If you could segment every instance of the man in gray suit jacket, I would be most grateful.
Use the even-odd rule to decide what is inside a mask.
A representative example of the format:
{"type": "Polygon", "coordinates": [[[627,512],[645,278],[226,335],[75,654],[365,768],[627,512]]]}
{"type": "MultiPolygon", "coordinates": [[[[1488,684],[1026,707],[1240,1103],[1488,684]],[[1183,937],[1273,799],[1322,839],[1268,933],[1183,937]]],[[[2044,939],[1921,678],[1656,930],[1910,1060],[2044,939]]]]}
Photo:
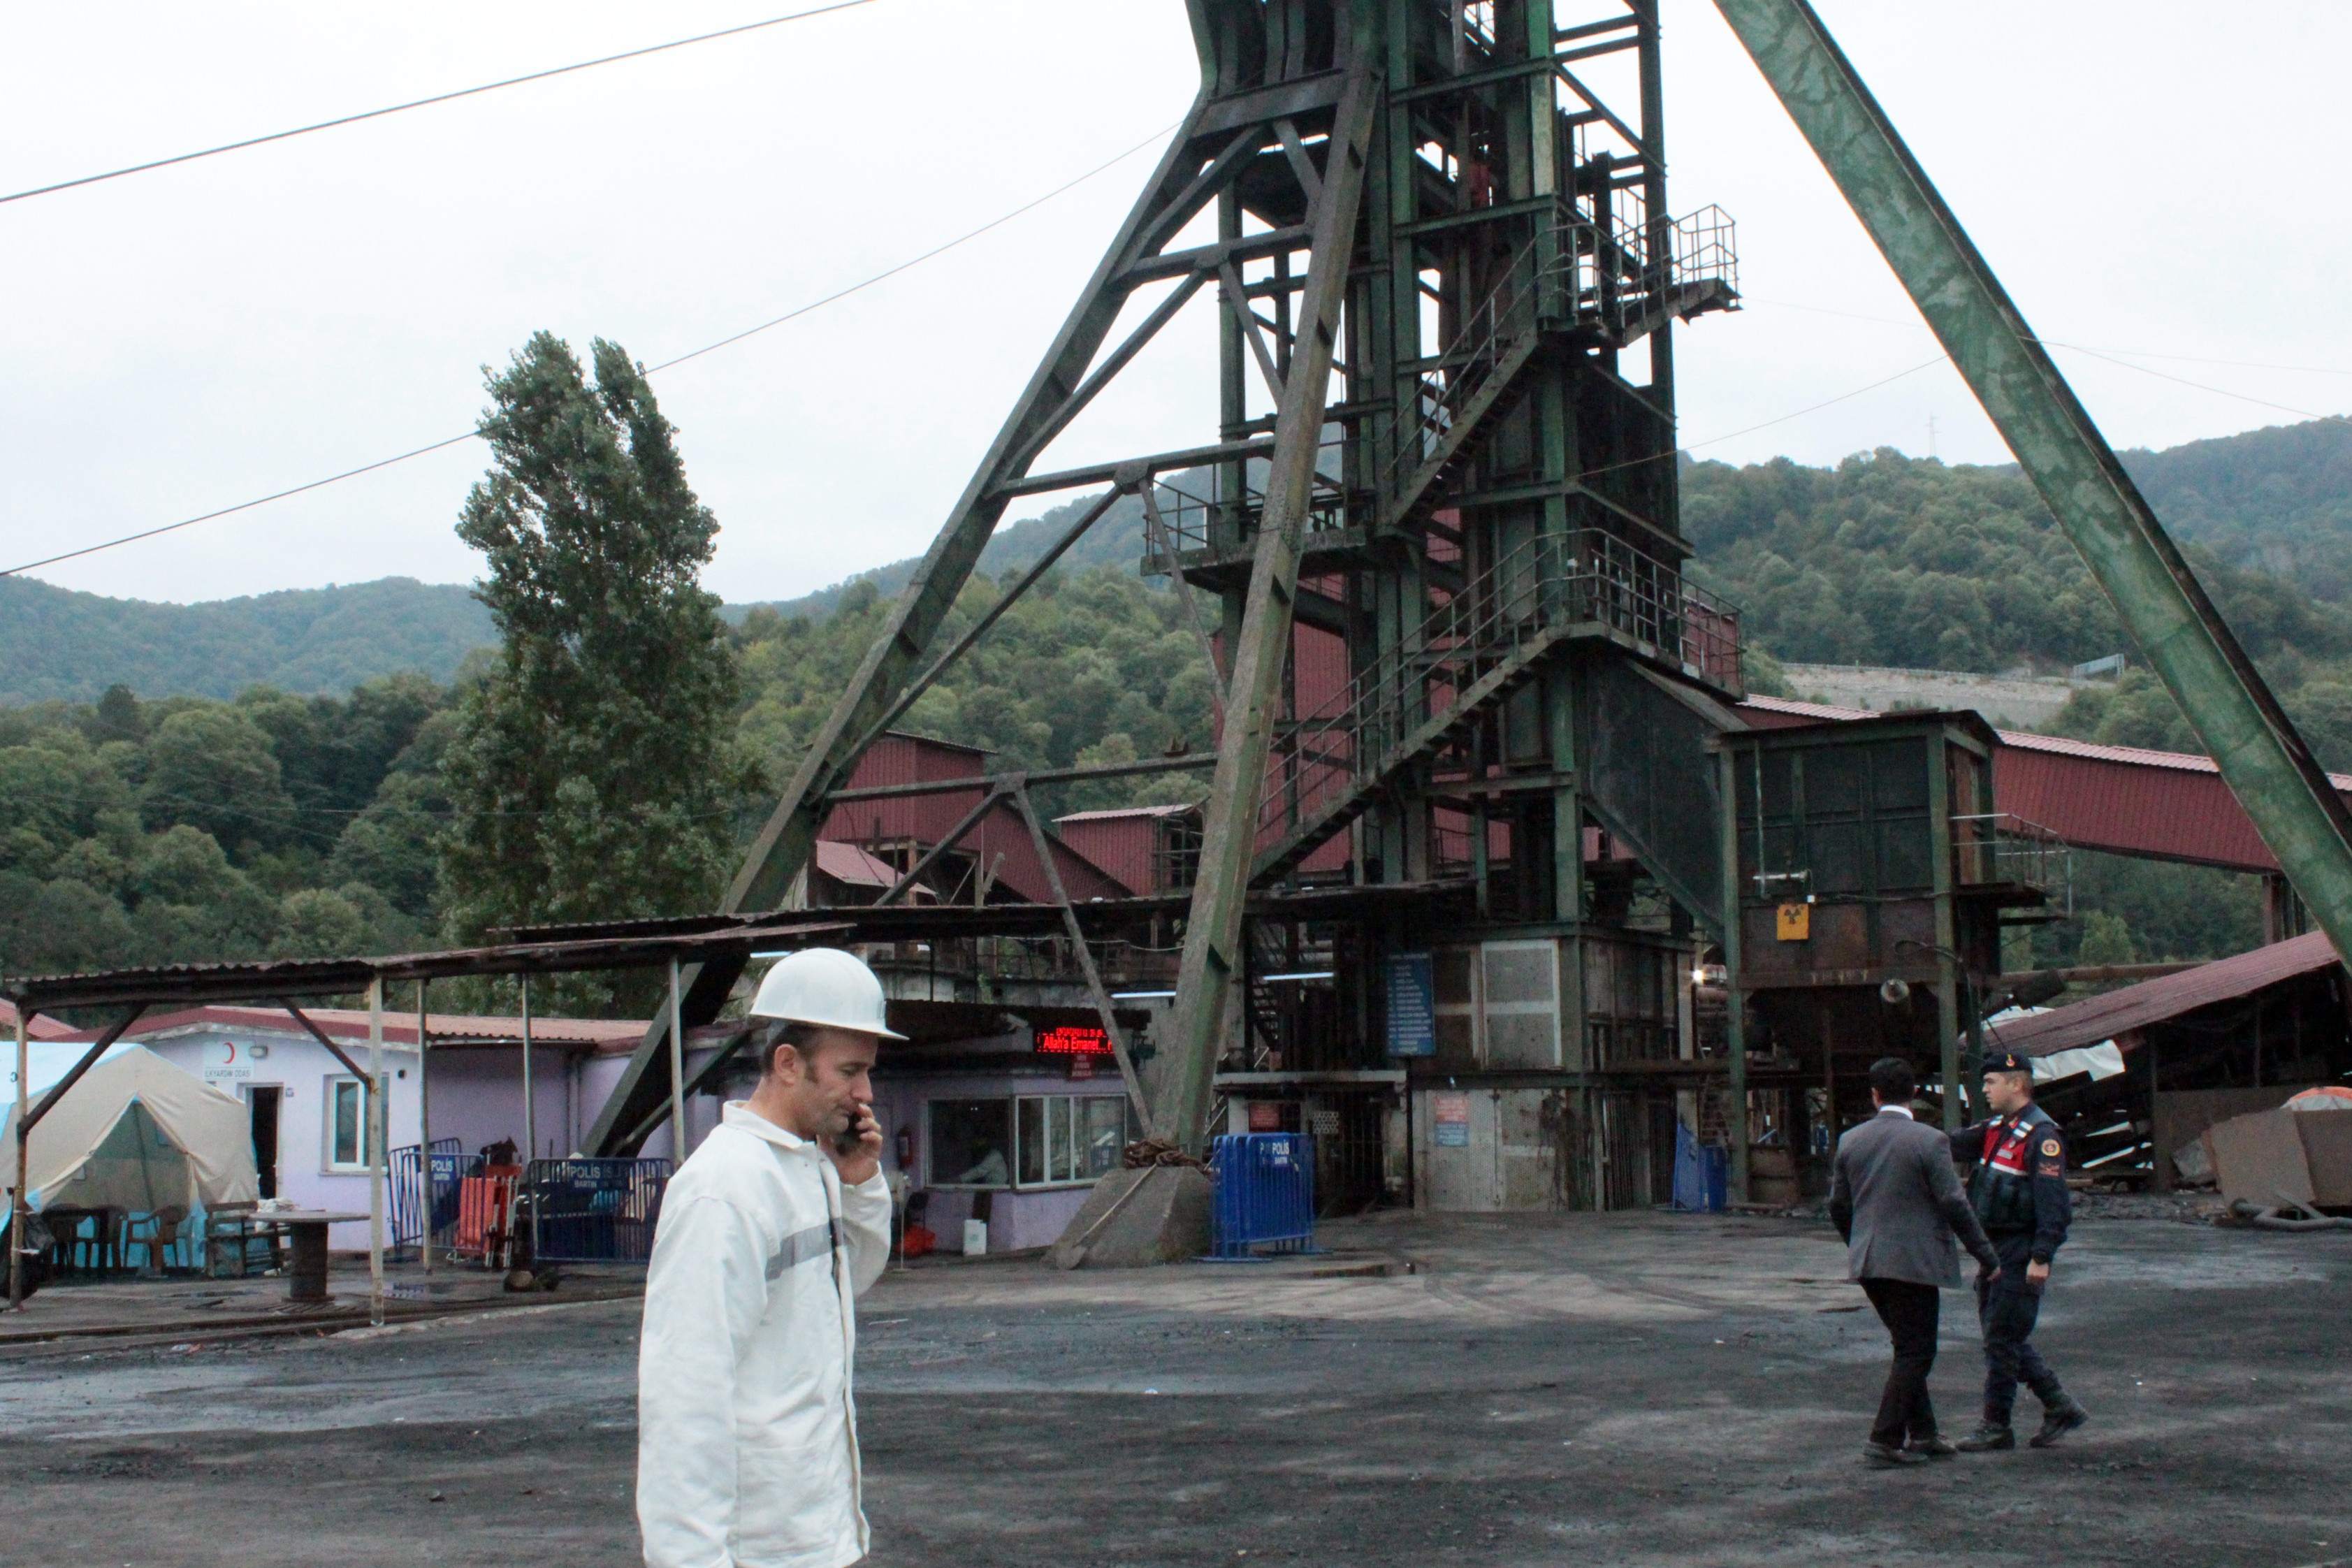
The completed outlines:
{"type": "Polygon", "coordinates": [[[1912,1068],[1897,1058],[1885,1058],[1871,1066],[1869,1076],[1877,1114],[1842,1135],[1836,1152],[1829,1213],[1849,1246],[1849,1277],[1859,1281],[1890,1334],[1894,1358],[1864,1458],[1871,1465],[1888,1468],[1952,1456],[1956,1448],[1938,1435],[1927,1385],[1937,1350],[1941,1289],[1961,1286],[1955,1237],[1991,1276],[2000,1263],[1959,1183],[1946,1135],[1914,1121],[1908,1108],[1916,1086],[1912,1068]]]}

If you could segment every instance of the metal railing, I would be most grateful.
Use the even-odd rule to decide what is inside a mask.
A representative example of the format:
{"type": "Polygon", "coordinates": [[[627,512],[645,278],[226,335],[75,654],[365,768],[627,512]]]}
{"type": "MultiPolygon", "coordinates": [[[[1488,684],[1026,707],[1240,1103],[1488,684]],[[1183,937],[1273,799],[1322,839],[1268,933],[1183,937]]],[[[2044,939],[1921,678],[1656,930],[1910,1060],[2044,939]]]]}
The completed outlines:
{"type": "MultiPolygon", "coordinates": [[[[1521,243],[1495,282],[1469,310],[1439,352],[1418,362],[1391,450],[1379,461],[1375,487],[1382,496],[1397,496],[1412,472],[1439,455],[1448,437],[1524,337],[1547,324],[1585,327],[1621,337],[1636,322],[1684,300],[1685,289],[1716,279],[1737,293],[1736,225],[1715,205],[1654,226],[1640,216],[1637,191],[1620,195],[1634,204],[1633,215],[1597,219],[1564,204],[1521,243]],[[1653,263],[1654,241],[1664,254],[1653,263]]],[[[1206,479],[1159,479],[1155,493],[1166,537],[1148,529],[1142,569],[1147,575],[1163,574],[1181,559],[1217,549],[1223,522],[1228,548],[1247,548],[1263,510],[1266,458],[1243,461],[1237,485],[1223,466],[1206,470],[1206,479]]],[[[1331,426],[1319,451],[1307,529],[1309,537],[1349,527],[1350,495],[1345,474],[1346,437],[1331,426]]]]}
{"type": "Polygon", "coordinates": [[[2047,905],[2069,919],[2073,915],[2072,847],[2054,831],[2011,813],[1957,815],[1951,818],[1956,882],[1960,885],[2007,884],[2031,889],[2042,894],[2047,905]]]}
{"type": "Polygon", "coordinates": [[[1568,626],[1598,624],[1685,672],[1735,694],[1741,689],[1738,610],[1615,535],[1590,531],[1564,537],[1529,539],[1473,581],[1323,704],[1282,726],[1276,735],[1258,821],[1262,845],[1399,760],[1390,753],[1422,724],[1452,711],[1465,691],[1538,637],[1568,626]]]}
{"type": "MultiPolygon", "coordinates": [[[[425,1239],[426,1221],[425,1152],[417,1144],[394,1148],[389,1153],[389,1244],[397,1247],[421,1245],[425,1239]]],[[[457,1215],[460,1177],[479,1173],[480,1157],[464,1155],[459,1139],[435,1139],[430,1149],[432,1187],[431,1228],[436,1246],[455,1227],[457,1215]]]]}
{"type": "MultiPolygon", "coordinates": [[[[1265,499],[1263,485],[1269,468],[1268,458],[1249,458],[1240,462],[1238,485],[1223,465],[1200,471],[1205,479],[1188,475],[1157,479],[1155,495],[1166,535],[1159,537],[1147,526],[1141,570],[1146,576],[1166,574],[1186,557],[1196,556],[1218,547],[1222,522],[1231,549],[1248,550],[1257,531],[1265,499]]],[[[1349,498],[1343,479],[1346,442],[1336,426],[1328,427],[1318,452],[1306,530],[1308,539],[1348,527],[1349,498]]]]}
{"type": "Polygon", "coordinates": [[[572,1159],[530,1161],[522,1186],[530,1205],[536,1260],[564,1262],[645,1262],[650,1258],[661,1202],[672,1167],[669,1159],[572,1159]]]}
{"type": "Polygon", "coordinates": [[[1393,495],[1405,471],[1434,458],[1461,416],[1521,338],[1549,321],[1583,326],[1620,338],[1636,322],[1683,301],[1688,289],[1720,280],[1728,295],[1737,296],[1736,224],[1720,207],[1712,205],[1652,229],[1636,205],[1634,215],[1595,218],[1564,205],[1521,244],[1499,279],[1465,317],[1441,352],[1421,363],[1408,416],[1399,424],[1398,443],[1384,467],[1381,489],[1393,495]],[[1664,254],[1653,261],[1654,240],[1664,254]]]}

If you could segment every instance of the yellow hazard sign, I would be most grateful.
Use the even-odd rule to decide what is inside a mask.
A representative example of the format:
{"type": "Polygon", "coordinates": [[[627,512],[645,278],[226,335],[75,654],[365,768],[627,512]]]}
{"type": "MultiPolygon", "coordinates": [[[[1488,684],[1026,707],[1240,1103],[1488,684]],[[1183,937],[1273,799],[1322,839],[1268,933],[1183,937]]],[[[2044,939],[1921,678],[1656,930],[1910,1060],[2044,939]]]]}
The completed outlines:
{"type": "Polygon", "coordinates": [[[1807,903],[1793,902],[1779,904],[1776,912],[1776,936],[1780,942],[1809,941],[1811,906],[1807,903]]]}

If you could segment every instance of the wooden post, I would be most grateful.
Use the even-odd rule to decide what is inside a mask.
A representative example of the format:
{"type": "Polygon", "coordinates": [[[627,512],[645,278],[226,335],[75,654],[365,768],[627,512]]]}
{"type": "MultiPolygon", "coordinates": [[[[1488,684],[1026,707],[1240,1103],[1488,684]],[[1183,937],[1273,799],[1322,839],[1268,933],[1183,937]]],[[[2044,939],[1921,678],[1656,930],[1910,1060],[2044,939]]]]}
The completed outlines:
{"type": "Polygon", "coordinates": [[[372,980],[368,991],[370,1016],[369,1032],[370,1055],[366,1086],[367,1115],[362,1135],[367,1138],[370,1183],[370,1321],[377,1327],[384,1322],[383,1268],[386,1154],[388,1138],[387,1093],[383,1073],[383,983],[380,977],[372,980]]]}
{"type": "Polygon", "coordinates": [[[420,1178],[423,1214],[420,1244],[424,1270],[429,1276],[433,1271],[435,1196],[426,1045],[427,1041],[427,982],[421,979],[417,982],[416,1006],[416,1032],[418,1066],[420,1178]]]}
{"type": "Polygon", "coordinates": [[[682,993],[679,960],[672,955],[668,970],[668,1051],[673,1170],[682,1166],[688,1152],[683,1094],[682,993]]]}

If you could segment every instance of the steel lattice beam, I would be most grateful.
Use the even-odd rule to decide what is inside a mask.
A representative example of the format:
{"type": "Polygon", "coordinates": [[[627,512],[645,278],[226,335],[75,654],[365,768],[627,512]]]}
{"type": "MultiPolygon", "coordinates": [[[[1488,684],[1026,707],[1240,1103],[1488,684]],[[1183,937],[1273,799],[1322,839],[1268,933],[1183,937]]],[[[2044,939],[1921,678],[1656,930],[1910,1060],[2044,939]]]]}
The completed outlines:
{"type": "Polygon", "coordinates": [[[1717,0],[1717,6],[1856,213],[2165,684],[2294,886],[2341,952],[2352,952],[2352,816],[2093,421],[1883,111],[1806,0],[1717,0]]]}
{"type": "Polygon", "coordinates": [[[1160,1112],[1162,1131],[1182,1144],[1196,1145],[1204,1133],[1231,984],[1243,972],[1242,918],[1255,847],[1259,806],[1291,628],[1305,523],[1309,510],[1341,306],[1356,245],[1356,221],[1380,83],[1368,47],[1349,69],[1311,220],[1310,262],[1299,308],[1299,327],[1277,415],[1276,442],[1241,627],[1234,645],[1219,763],[1204,810],[1200,867],[1186,929],[1171,1039],[1170,1087],[1160,1112]]]}

